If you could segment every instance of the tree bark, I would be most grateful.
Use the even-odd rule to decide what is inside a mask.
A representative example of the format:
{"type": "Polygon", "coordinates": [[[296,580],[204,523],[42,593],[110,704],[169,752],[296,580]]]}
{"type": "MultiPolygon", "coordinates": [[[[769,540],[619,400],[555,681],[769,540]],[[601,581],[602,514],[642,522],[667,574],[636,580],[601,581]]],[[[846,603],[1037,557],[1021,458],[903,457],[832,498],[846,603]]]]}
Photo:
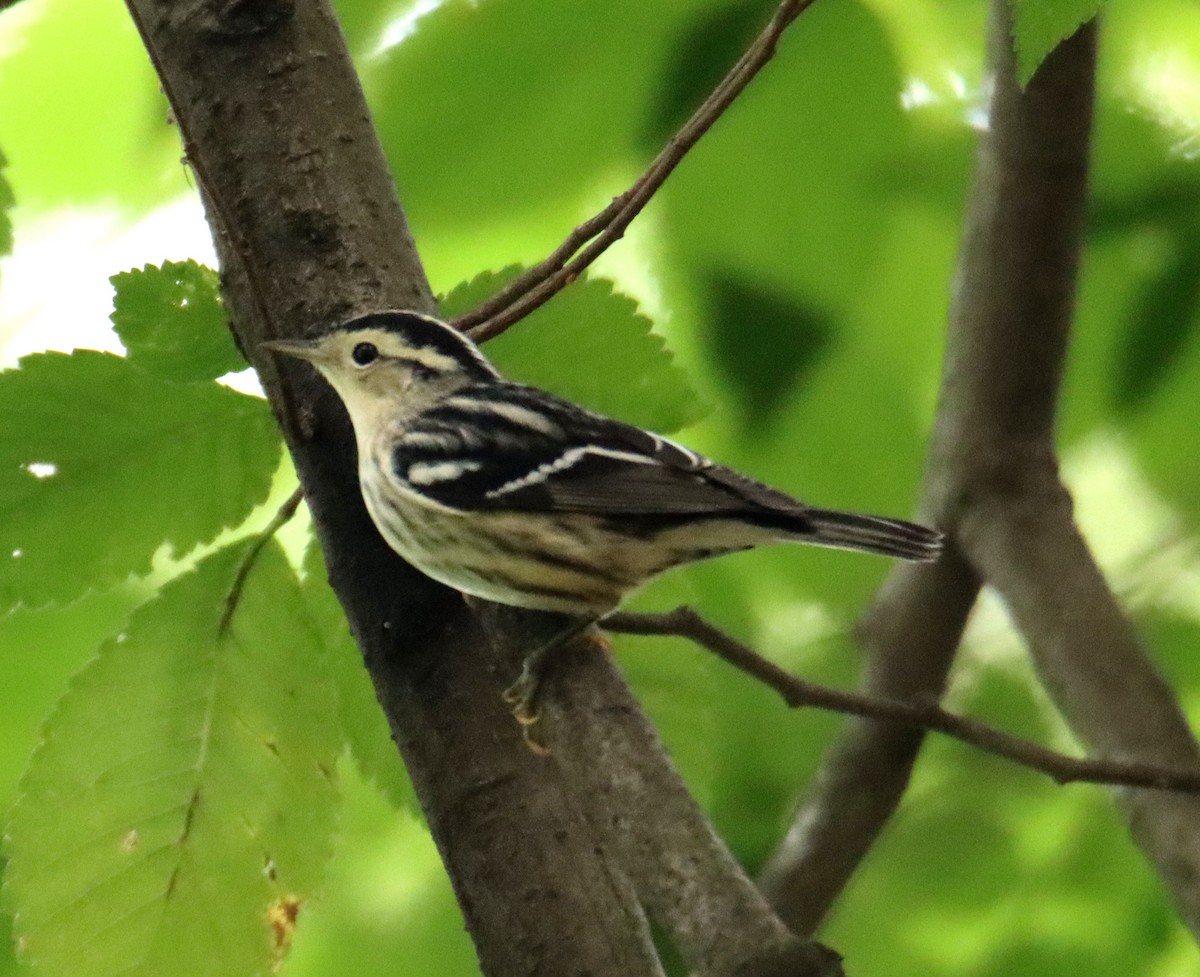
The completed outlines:
{"type": "Polygon", "coordinates": [[[530,754],[499,696],[512,666],[500,659],[458,595],[425,579],[390,552],[368,519],[358,488],[352,435],[345,413],[330,390],[301,366],[278,373],[258,345],[266,338],[317,334],[353,314],[389,307],[433,311],[433,300],[347,52],[329,7],[314,0],[263,0],[242,5],[206,0],[177,3],[131,0],[129,5],[165,88],[202,190],[221,256],[223,288],[237,339],[260,375],[282,425],[324,550],[332,584],[342,602],[453,883],[485,974],[661,974],[646,922],[629,886],[596,838],[558,767],[530,754]]]}

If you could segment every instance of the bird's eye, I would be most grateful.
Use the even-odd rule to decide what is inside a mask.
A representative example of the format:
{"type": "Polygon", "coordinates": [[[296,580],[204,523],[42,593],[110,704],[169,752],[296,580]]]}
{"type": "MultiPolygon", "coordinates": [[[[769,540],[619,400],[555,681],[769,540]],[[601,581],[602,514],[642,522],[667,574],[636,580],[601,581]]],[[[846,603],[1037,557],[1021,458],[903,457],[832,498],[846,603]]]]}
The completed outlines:
{"type": "Polygon", "coordinates": [[[364,367],[374,362],[379,356],[379,352],[377,348],[374,344],[367,342],[361,342],[356,345],[352,352],[352,358],[355,364],[364,367]]]}

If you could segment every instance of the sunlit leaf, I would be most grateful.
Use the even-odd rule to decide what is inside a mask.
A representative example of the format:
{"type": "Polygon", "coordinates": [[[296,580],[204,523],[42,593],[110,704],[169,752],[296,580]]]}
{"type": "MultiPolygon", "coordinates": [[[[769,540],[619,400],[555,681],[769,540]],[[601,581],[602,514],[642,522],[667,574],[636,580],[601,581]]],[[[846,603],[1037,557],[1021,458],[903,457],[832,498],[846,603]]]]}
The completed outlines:
{"type": "Polygon", "coordinates": [[[166,379],[181,381],[209,380],[245,368],[247,363],[234,344],[220,298],[217,272],[191,260],[153,265],[111,276],[115,291],[114,310],[110,317],[132,363],[166,379]]]}
{"type": "Polygon", "coordinates": [[[26,767],[43,720],[65,691],[69,678],[95,653],[97,647],[124,624],[133,608],[145,599],[146,587],[126,586],[89,595],[63,606],[16,610],[0,617],[0,653],[9,689],[20,690],[20,694],[3,696],[4,707],[0,711],[0,742],[8,748],[0,752],[0,809],[9,810],[14,799],[17,782],[26,767]]]}
{"type": "Polygon", "coordinates": [[[356,58],[364,59],[371,54],[388,24],[398,19],[403,15],[412,15],[413,8],[420,5],[402,0],[337,0],[333,5],[341,31],[351,52],[356,58]]]}
{"type": "MultiPolygon", "coordinates": [[[[664,186],[657,199],[670,230],[672,251],[684,262],[701,295],[707,284],[704,278],[714,267],[793,295],[807,308],[824,310],[867,288],[866,276],[885,225],[886,205],[881,194],[880,170],[904,148],[908,124],[896,96],[903,84],[883,24],[864,5],[822,5],[810,7],[781,40],[775,57],[664,186]]],[[[710,10],[697,15],[697,23],[678,39],[669,78],[686,71],[699,32],[709,46],[724,47],[729,14],[710,10]]]]}
{"type": "Polygon", "coordinates": [[[480,977],[478,959],[432,837],[422,823],[384,801],[373,786],[360,780],[352,766],[340,780],[345,797],[345,812],[336,855],[320,898],[302,924],[285,972],[290,977],[333,977],[350,974],[365,977],[395,977],[398,969],[404,977],[480,977]]]}
{"type": "Polygon", "coordinates": [[[271,543],[257,556],[226,630],[221,627],[247,546],[239,544],[221,551],[163,589],[83,671],[46,725],[9,824],[7,902],[16,909],[19,945],[34,974],[77,977],[263,974],[285,955],[296,919],[312,896],[329,853],[335,814],[334,767],[342,744],[317,635],[304,618],[298,585],[280,550],[271,543]]]}
{"type": "Polygon", "coordinates": [[[266,495],[279,460],[280,442],[267,403],[214,384],[170,384],[138,369],[119,356],[81,349],[72,354],[50,353],[27,356],[16,369],[0,373],[0,416],[20,420],[0,427],[0,608],[72,599],[90,588],[110,585],[148,570],[155,551],[165,544],[178,554],[214,538],[222,529],[239,523],[266,495]]]}
{"type": "MultiPolygon", "coordinates": [[[[15,957],[12,927],[12,917],[7,913],[0,910],[0,976],[5,977],[19,977],[19,965],[15,957]]],[[[0,873],[4,872],[6,868],[4,860],[0,858],[0,873]]]]}
{"type": "Polygon", "coordinates": [[[701,10],[680,32],[655,93],[653,117],[649,117],[642,148],[649,153],[656,153],[702,103],[724,77],[768,21],[769,6],[761,2],[743,0],[735,3],[717,5],[701,10]]]}
{"type": "Polygon", "coordinates": [[[0,106],[4,145],[11,159],[10,179],[24,206],[39,208],[103,201],[142,209],[188,190],[177,131],[171,126],[165,97],[126,8],[102,3],[76,3],[71,0],[47,0],[34,11],[15,11],[6,19],[0,106]]]}
{"type": "Polygon", "coordinates": [[[1151,119],[1130,112],[1126,100],[1110,96],[1098,100],[1092,201],[1089,207],[1089,239],[1082,264],[1072,343],[1063,393],[1060,427],[1063,442],[1069,444],[1092,433],[1098,425],[1127,425],[1137,413],[1156,412],[1155,401],[1186,379],[1177,380],[1174,374],[1189,371],[1191,327],[1178,318],[1186,314],[1184,296],[1160,291],[1171,279],[1171,267],[1178,265],[1187,242],[1200,236],[1200,214],[1195,207],[1200,188],[1194,165],[1169,153],[1169,139],[1151,119]],[[1132,348],[1134,332],[1144,341],[1157,333],[1171,340],[1169,348],[1132,348]],[[1175,321],[1158,323],[1156,306],[1175,321]]]}
{"type": "MultiPolygon", "coordinates": [[[[1127,831],[1101,790],[1083,787],[1063,788],[1016,766],[936,738],[924,749],[904,806],[844,894],[825,937],[867,972],[882,967],[892,973],[1001,976],[1025,971],[994,966],[996,959],[1026,959],[1026,948],[1041,945],[1030,959],[1043,959],[1043,953],[1083,961],[1089,974],[1120,977],[1161,953],[1172,934],[1160,933],[1148,940],[1135,911],[1154,887],[1150,871],[1127,839],[1127,831]],[[936,884],[911,886],[914,877],[938,880],[936,884]],[[870,928],[857,923],[865,914],[875,921],[870,928]],[[888,912],[900,902],[904,913],[888,912]]],[[[1151,970],[1164,975],[1181,971],[1151,970]]]]}
{"type": "Polygon", "coordinates": [[[1183,707],[1191,716],[1200,715],[1200,658],[1195,652],[1200,645],[1200,621],[1186,615],[1159,610],[1140,613],[1137,622],[1139,635],[1145,643],[1178,696],[1183,707]]]}

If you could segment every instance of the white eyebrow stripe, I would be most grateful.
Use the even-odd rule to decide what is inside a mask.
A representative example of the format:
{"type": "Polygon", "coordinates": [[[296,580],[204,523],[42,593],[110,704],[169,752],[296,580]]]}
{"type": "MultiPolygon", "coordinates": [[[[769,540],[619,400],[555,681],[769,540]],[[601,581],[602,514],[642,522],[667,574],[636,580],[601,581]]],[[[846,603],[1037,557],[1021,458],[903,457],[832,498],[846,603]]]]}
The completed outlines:
{"type": "Polygon", "coordinates": [[[517,426],[523,427],[556,437],[562,435],[562,429],[555,421],[538,411],[498,399],[483,400],[465,397],[450,397],[445,402],[447,407],[472,413],[499,416],[517,426]]]}
{"type": "Polygon", "coordinates": [[[542,465],[522,476],[486,493],[486,497],[493,498],[545,481],[575,465],[587,455],[595,455],[637,464],[659,465],[656,460],[645,455],[603,448],[596,446],[580,446],[568,450],[553,461],[542,465]]]}
{"type": "Polygon", "coordinates": [[[462,459],[436,462],[419,462],[411,464],[407,470],[407,481],[414,485],[428,485],[455,480],[468,472],[481,470],[482,465],[479,461],[462,459]]]}
{"type": "Polygon", "coordinates": [[[405,361],[414,362],[436,372],[446,372],[454,370],[458,365],[458,361],[452,356],[439,352],[431,347],[411,347],[406,349],[395,358],[405,361]]]}

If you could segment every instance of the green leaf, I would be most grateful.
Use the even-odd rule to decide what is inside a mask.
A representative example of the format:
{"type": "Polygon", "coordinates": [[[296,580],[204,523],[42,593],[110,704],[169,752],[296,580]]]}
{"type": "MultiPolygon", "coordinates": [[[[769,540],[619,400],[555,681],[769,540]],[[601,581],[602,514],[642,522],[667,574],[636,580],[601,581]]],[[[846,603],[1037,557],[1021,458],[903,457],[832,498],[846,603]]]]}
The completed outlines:
{"type": "Polygon", "coordinates": [[[1079,27],[1099,14],[1103,6],[1102,0],[1014,0],[1014,41],[1018,65],[1018,78],[1022,85],[1028,84],[1040,64],[1059,43],[1074,34],[1079,27]]]}
{"type": "Polygon", "coordinates": [[[0,785],[0,810],[7,811],[13,803],[19,779],[26,768],[46,715],[60,698],[70,679],[95,653],[97,647],[127,621],[132,610],[146,599],[149,587],[135,584],[94,593],[66,605],[16,610],[0,617],[0,647],[3,651],[5,688],[12,691],[4,696],[4,706],[0,713],[0,785]]]}
{"type": "Polygon", "coordinates": [[[377,43],[384,28],[398,16],[398,9],[405,5],[389,0],[335,0],[333,6],[339,27],[353,56],[360,61],[369,60],[372,49],[377,43]]]}
{"type": "Polygon", "coordinates": [[[7,901],[15,910],[19,945],[34,974],[85,977],[232,976],[266,973],[285,954],[297,913],[311,897],[330,853],[337,804],[333,778],[341,741],[317,634],[302,615],[300,588],[279,547],[272,541],[257,555],[227,630],[219,629],[247,544],[225,548],[173,582],[132,616],[125,631],[105,644],[78,677],[46,725],[9,824],[7,901]]]}
{"type": "MultiPolygon", "coordinates": [[[[770,423],[746,438],[742,423],[732,424],[728,411],[722,411],[690,443],[718,461],[814,506],[904,518],[911,514],[921,471],[926,436],[915,391],[898,355],[880,355],[881,342],[868,335],[845,331],[782,402],[770,423]]],[[[893,563],[877,556],[804,546],[772,546],[739,556],[727,556],[711,562],[713,568],[740,564],[760,590],[767,585],[790,593],[792,600],[817,599],[848,622],[868,603],[893,563]]],[[[695,581],[714,571],[703,563],[681,570],[695,581]]],[[[721,604],[729,599],[714,586],[706,597],[721,604]]]]}
{"type": "Polygon", "coordinates": [[[207,381],[245,368],[248,364],[234,343],[220,299],[217,272],[192,260],[180,262],[166,262],[160,267],[151,265],[112,276],[111,281],[115,289],[114,310],[110,317],[132,363],[164,378],[177,381],[207,381]]]}
{"type": "MultiPolygon", "coordinates": [[[[441,314],[448,319],[456,317],[472,310],[528,269],[524,266],[515,264],[498,270],[481,272],[469,281],[460,283],[447,294],[438,297],[441,314]]],[[[494,340],[489,346],[489,353],[495,344],[494,340]]]]}
{"type": "Polygon", "coordinates": [[[266,403],[215,384],[175,385],[155,378],[116,355],[81,349],[72,354],[48,353],[24,357],[18,369],[0,373],[0,416],[21,419],[0,429],[0,609],[74,599],[90,588],[106,586],[149,570],[154,552],[165,543],[179,554],[213,538],[223,529],[240,523],[266,496],[281,453],[277,430],[266,403]]]}
{"type": "Polygon", "coordinates": [[[1192,715],[1200,701],[1200,658],[1195,652],[1200,645],[1200,622],[1166,609],[1152,609],[1140,613],[1136,622],[1140,637],[1153,652],[1154,658],[1186,710],[1192,715]]]}
{"type": "Polygon", "coordinates": [[[305,551],[302,591],[310,615],[317,626],[328,658],[338,711],[347,746],[364,779],[373,784],[392,805],[419,815],[419,809],[411,783],[363,662],[361,653],[351,635],[344,611],[328,583],[323,555],[314,535],[305,551]]]}
{"type": "MultiPolygon", "coordinates": [[[[670,432],[697,421],[708,411],[660,338],[653,334],[651,321],[639,312],[636,301],[615,291],[608,280],[587,277],[571,285],[520,323],[487,344],[486,353],[506,377],[543,388],[593,409],[655,430],[670,432]]],[[[523,271],[520,266],[510,266],[497,272],[486,272],[452,290],[441,302],[444,315],[453,316],[471,309],[523,271]]]]}
{"type": "MultiPolygon", "coordinates": [[[[21,977],[18,961],[15,956],[14,939],[12,931],[12,920],[9,914],[0,912],[0,977],[21,977]]],[[[4,872],[4,863],[0,859],[0,873],[4,872]]]]}

